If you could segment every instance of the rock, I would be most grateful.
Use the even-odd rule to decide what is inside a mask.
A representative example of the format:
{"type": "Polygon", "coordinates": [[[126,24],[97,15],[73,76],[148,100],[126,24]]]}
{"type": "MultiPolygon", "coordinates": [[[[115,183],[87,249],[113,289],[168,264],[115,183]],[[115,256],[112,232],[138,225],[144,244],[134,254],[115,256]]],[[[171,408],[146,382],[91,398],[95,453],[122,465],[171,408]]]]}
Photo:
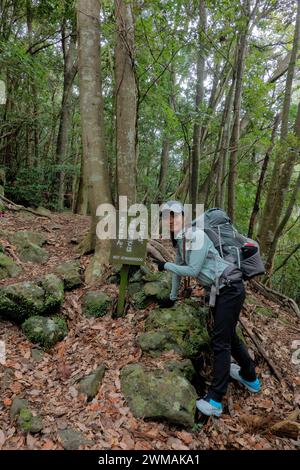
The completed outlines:
{"type": "Polygon", "coordinates": [[[0,253],[0,279],[11,278],[18,276],[22,270],[21,267],[16,264],[16,262],[9,257],[2,253],[0,253]]]}
{"type": "Polygon", "coordinates": [[[71,428],[67,428],[67,429],[60,430],[58,433],[64,449],[67,450],[76,450],[80,447],[78,446],[85,444],[86,440],[82,434],[82,433],[78,431],[71,428]]]}
{"type": "Polygon", "coordinates": [[[78,387],[79,392],[84,394],[87,395],[88,400],[89,400],[93,399],[96,395],[98,391],[100,385],[103,379],[105,372],[105,367],[104,365],[100,365],[93,373],[85,377],[79,382],[78,387]]]}
{"type": "Polygon", "coordinates": [[[15,420],[19,414],[22,409],[27,408],[28,408],[28,401],[20,398],[18,397],[16,397],[13,401],[10,410],[10,416],[12,420],[15,420]]]}
{"type": "Polygon", "coordinates": [[[54,313],[58,311],[64,299],[64,295],[63,282],[53,274],[49,274],[36,281],[27,281],[9,285],[9,286],[0,287],[0,317],[19,323],[21,323],[27,318],[34,315],[44,315],[54,313]]]}
{"type": "Polygon", "coordinates": [[[164,364],[166,369],[172,372],[174,372],[178,375],[180,375],[184,376],[187,380],[191,382],[195,376],[196,372],[193,365],[191,360],[189,359],[184,359],[186,360],[179,361],[171,360],[173,361],[168,361],[164,364]]]}
{"type": "Polygon", "coordinates": [[[154,273],[150,273],[142,277],[146,282],[144,286],[144,292],[145,296],[155,302],[162,303],[169,299],[171,288],[171,282],[172,277],[170,272],[156,272],[154,273]]]}
{"type": "Polygon", "coordinates": [[[64,286],[63,282],[60,278],[53,274],[48,274],[41,278],[38,284],[44,289],[45,293],[45,298],[44,305],[45,311],[50,313],[53,312],[58,311],[64,300],[64,286]]]}
{"type": "Polygon", "coordinates": [[[132,294],[131,293],[132,297],[131,299],[134,306],[138,309],[144,309],[152,303],[153,303],[153,301],[151,297],[147,297],[144,292],[144,289],[141,290],[132,294]]]}
{"type": "Polygon", "coordinates": [[[35,209],[35,213],[36,212],[42,216],[46,216],[48,217],[52,215],[51,211],[48,209],[41,206],[39,206],[39,207],[35,209]]]}
{"type": "Polygon", "coordinates": [[[36,232],[26,231],[19,231],[21,232],[12,233],[8,234],[8,238],[11,243],[16,246],[18,254],[20,258],[24,262],[31,262],[39,264],[46,262],[48,260],[49,256],[48,252],[45,249],[41,248],[46,241],[45,237],[41,234],[36,232]]]}
{"type": "Polygon", "coordinates": [[[55,272],[63,281],[65,290],[71,290],[81,285],[82,282],[80,272],[80,262],[78,261],[68,261],[56,267],[55,272]]]}
{"type": "Polygon", "coordinates": [[[28,401],[16,397],[13,401],[10,411],[10,415],[12,420],[16,420],[17,424],[21,431],[28,433],[28,432],[33,433],[37,433],[41,431],[43,427],[42,419],[38,416],[34,416],[30,410],[28,406],[28,401]]]}
{"type": "Polygon", "coordinates": [[[21,431],[25,433],[33,433],[31,434],[39,433],[43,428],[43,424],[42,419],[38,416],[34,416],[31,411],[27,408],[22,408],[18,416],[17,420],[17,424],[21,431]]]}
{"type": "Polygon", "coordinates": [[[205,349],[209,344],[209,334],[208,336],[206,321],[207,323],[208,307],[196,307],[192,301],[187,300],[183,302],[175,304],[175,306],[171,308],[154,309],[149,315],[145,324],[146,331],[161,330],[168,330],[183,352],[185,357],[191,358],[198,354],[199,351],[205,349]]]}
{"type": "Polygon", "coordinates": [[[188,426],[192,426],[194,422],[195,409],[197,394],[193,386],[182,376],[170,371],[160,370],[147,371],[140,364],[129,364],[122,369],[121,374],[121,389],[132,412],[136,418],[144,418],[165,419],[172,423],[188,426]]]}
{"type": "Polygon", "coordinates": [[[178,344],[176,340],[168,330],[156,330],[158,331],[153,331],[142,333],[139,337],[139,344],[143,352],[150,354],[152,356],[158,356],[164,351],[173,350],[183,355],[183,351],[178,344]]]}
{"type": "Polygon", "coordinates": [[[44,356],[44,352],[42,350],[35,348],[34,347],[31,351],[31,356],[33,360],[37,362],[41,362],[42,361],[44,356]]]}
{"type": "Polygon", "coordinates": [[[101,317],[107,314],[111,310],[112,304],[112,299],[105,293],[101,291],[91,291],[86,294],[83,298],[83,313],[88,316],[97,317],[95,318],[101,317]]]}
{"type": "Polygon", "coordinates": [[[67,335],[68,331],[66,323],[61,317],[47,318],[45,317],[35,316],[31,317],[24,322],[22,326],[22,330],[26,337],[33,343],[38,344],[46,349],[50,348],[58,342],[60,341],[67,335]]]}
{"type": "Polygon", "coordinates": [[[41,247],[46,241],[45,237],[41,234],[37,232],[28,231],[24,230],[26,231],[20,231],[12,233],[9,233],[8,236],[9,241],[17,247],[22,246],[28,243],[32,243],[37,246],[41,247]]]}

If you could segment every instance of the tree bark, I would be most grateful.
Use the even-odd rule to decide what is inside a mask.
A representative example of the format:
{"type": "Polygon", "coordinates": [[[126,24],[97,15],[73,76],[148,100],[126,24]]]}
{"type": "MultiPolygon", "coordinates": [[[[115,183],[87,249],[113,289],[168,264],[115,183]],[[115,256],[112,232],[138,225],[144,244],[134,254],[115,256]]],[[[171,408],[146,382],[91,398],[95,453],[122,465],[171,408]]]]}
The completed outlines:
{"type": "Polygon", "coordinates": [[[121,0],[115,0],[115,12],[117,29],[115,55],[116,117],[116,140],[117,162],[117,190],[118,196],[128,196],[128,206],[136,202],[136,187],[137,173],[136,166],[137,162],[136,147],[137,94],[135,74],[134,71],[134,22],[131,1],[121,0]]]}
{"type": "Polygon", "coordinates": [[[235,202],[237,173],[237,162],[240,131],[240,119],[241,101],[242,93],[246,51],[250,17],[250,0],[244,0],[243,5],[243,11],[244,23],[241,33],[240,31],[237,47],[237,51],[235,69],[236,82],[233,109],[234,116],[233,121],[233,125],[230,142],[229,168],[228,181],[228,214],[232,221],[234,221],[235,213],[235,202]]]}
{"type": "Polygon", "coordinates": [[[205,48],[203,39],[207,23],[205,0],[199,0],[199,18],[198,45],[197,68],[196,94],[195,99],[195,110],[196,118],[193,130],[193,141],[191,159],[192,157],[191,167],[190,200],[193,210],[193,216],[196,212],[196,206],[198,199],[198,187],[199,173],[200,151],[201,127],[200,119],[201,105],[203,101],[204,93],[205,60],[205,48]]]}
{"type": "Polygon", "coordinates": [[[100,4],[98,0],[78,0],[77,5],[78,39],[79,77],[81,123],[84,160],[87,172],[89,203],[92,219],[89,237],[90,248],[95,248],[94,258],[86,270],[86,280],[88,284],[93,283],[102,273],[103,264],[109,261],[110,244],[108,240],[103,241],[96,237],[96,226],[97,222],[96,213],[97,207],[103,203],[111,203],[111,198],[108,175],[108,162],[105,147],[102,87],[100,53],[100,4]]]}

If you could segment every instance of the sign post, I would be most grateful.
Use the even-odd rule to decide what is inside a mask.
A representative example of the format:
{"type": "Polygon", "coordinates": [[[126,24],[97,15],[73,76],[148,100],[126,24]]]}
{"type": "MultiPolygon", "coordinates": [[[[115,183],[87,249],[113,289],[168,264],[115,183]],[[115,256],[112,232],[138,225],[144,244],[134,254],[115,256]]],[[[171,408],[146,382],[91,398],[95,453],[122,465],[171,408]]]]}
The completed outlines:
{"type": "Polygon", "coordinates": [[[117,239],[111,241],[110,264],[117,265],[122,265],[120,273],[120,283],[117,307],[116,316],[120,317],[124,315],[124,310],[125,300],[128,282],[128,274],[130,265],[138,266],[143,265],[146,257],[147,241],[142,235],[140,239],[130,239],[127,228],[130,224],[130,216],[127,214],[123,214],[117,213],[118,219],[117,227],[119,227],[117,239]]]}

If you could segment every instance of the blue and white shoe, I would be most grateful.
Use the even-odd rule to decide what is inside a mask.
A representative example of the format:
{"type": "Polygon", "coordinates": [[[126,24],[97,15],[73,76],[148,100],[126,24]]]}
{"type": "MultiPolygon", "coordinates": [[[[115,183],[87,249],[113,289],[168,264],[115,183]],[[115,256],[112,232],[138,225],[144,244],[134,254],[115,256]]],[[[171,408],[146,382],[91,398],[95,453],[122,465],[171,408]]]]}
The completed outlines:
{"type": "Polygon", "coordinates": [[[234,379],[238,381],[246,387],[250,392],[255,393],[259,393],[261,389],[261,383],[259,379],[257,377],[255,381],[247,381],[243,379],[240,375],[240,367],[238,364],[232,363],[230,369],[230,376],[234,379]]]}
{"type": "Polygon", "coordinates": [[[220,417],[223,411],[222,406],[222,404],[211,399],[207,399],[204,397],[205,398],[196,401],[196,406],[199,411],[203,414],[207,416],[213,416],[220,417]]]}

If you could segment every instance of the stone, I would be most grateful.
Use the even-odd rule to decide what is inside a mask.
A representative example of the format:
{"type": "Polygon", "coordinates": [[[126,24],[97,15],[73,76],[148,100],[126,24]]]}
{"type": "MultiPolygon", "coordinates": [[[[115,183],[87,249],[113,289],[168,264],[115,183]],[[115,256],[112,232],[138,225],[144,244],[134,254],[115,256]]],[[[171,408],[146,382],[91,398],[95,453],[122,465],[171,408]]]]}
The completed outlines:
{"type": "Polygon", "coordinates": [[[78,391],[86,395],[88,399],[89,400],[93,399],[96,395],[98,393],[99,387],[103,379],[105,372],[105,367],[104,365],[100,365],[94,372],[80,380],[80,381],[78,385],[78,391]]]}
{"type": "Polygon", "coordinates": [[[185,352],[181,349],[176,340],[168,330],[158,330],[156,331],[152,331],[141,333],[139,337],[139,344],[143,352],[149,354],[154,357],[158,356],[164,351],[174,350],[180,354],[182,354],[185,352]]]}
{"type": "Polygon", "coordinates": [[[152,272],[143,276],[143,280],[145,281],[144,289],[144,293],[146,297],[160,304],[161,302],[162,304],[169,299],[171,288],[172,278],[171,273],[167,272],[152,272]]]}
{"type": "Polygon", "coordinates": [[[9,257],[4,254],[0,252],[0,281],[1,279],[17,277],[21,272],[22,271],[21,267],[16,264],[16,262],[9,257]]]}
{"type": "Polygon", "coordinates": [[[112,304],[113,302],[111,298],[104,292],[100,291],[91,291],[86,294],[83,298],[83,313],[87,316],[99,318],[105,315],[111,311],[112,304]]]}
{"type": "Polygon", "coordinates": [[[195,376],[196,372],[193,365],[191,360],[189,359],[184,359],[186,360],[177,361],[173,360],[171,361],[167,361],[164,365],[166,369],[172,372],[174,372],[178,375],[180,375],[184,376],[187,380],[191,382],[195,376]]]}
{"type": "Polygon", "coordinates": [[[31,356],[34,361],[37,362],[41,362],[43,360],[44,356],[44,352],[41,350],[36,348],[32,348],[31,352],[31,356]]]}
{"type": "Polygon", "coordinates": [[[122,369],[121,374],[121,389],[130,408],[133,414],[137,418],[141,418],[164,419],[172,423],[190,427],[194,425],[194,419],[197,395],[195,389],[184,377],[172,372],[158,369],[149,371],[144,369],[140,364],[129,364],[122,369]]]}
{"type": "Polygon", "coordinates": [[[20,430],[24,432],[25,433],[31,433],[33,434],[41,432],[43,428],[43,424],[42,419],[38,416],[34,416],[32,412],[27,408],[22,408],[18,416],[17,420],[17,424],[20,430]]]}
{"type": "Polygon", "coordinates": [[[41,247],[46,241],[45,237],[41,234],[37,232],[25,231],[21,231],[14,233],[9,233],[8,238],[11,243],[16,246],[18,254],[20,258],[23,262],[32,262],[37,264],[41,264],[47,261],[49,257],[48,251],[41,247]]]}
{"type": "Polygon", "coordinates": [[[21,323],[27,318],[34,315],[45,315],[57,312],[62,304],[64,299],[64,288],[63,283],[56,275],[50,274],[35,281],[27,281],[0,287],[0,316],[6,319],[17,323],[21,323]]]}
{"type": "Polygon", "coordinates": [[[80,273],[80,262],[78,261],[68,261],[56,267],[55,272],[63,281],[65,290],[71,290],[80,286],[82,282],[81,276],[80,273]]]}
{"type": "Polygon", "coordinates": [[[17,396],[13,401],[11,406],[10,413],[11,419],[17,422],[17,426],[22,432],[29,433],[37,433],[41,431],[43,427],[42,419],[38,416],[34,415],[29,408],[27,400],[21,399],[17,396]]]}
{"type": "Polygon", "coordinates": [[[10,416],[12,420],[15,420],[19,414],[22,409],[27,408],[28,408],[28,401],[20,398],[19,397],[15,397],[13,401],[10,410],[10,416]]]}
{"type": "Polygon", "coordinates": [[[48,216],[48,217],[52,215],[52,212],[48,209],[44,207],[40,206],[39,207],[35,209],[35,213],[36,212],[42,216],[48,216]]]}
{"type": "Polygon", "coordinates": [[[45,317],[37,316],[33,316],[28,319],[24,322],[22,326],[22,330],[25,335],[32,343],[37,344],[46,349],[50,348],[63,339],[67,335],[68,331],[67,326],[65,320],[60,317],[49,318],[45,317]]]}
{"type": "Polygon", "coordinates": [[[86,443],[86,440],[80,431],[75,430],[71,428],[66,428],[68,429],[59,430],[58,432],[62,445],[65,450],[76,450],[82,445],[86,443]]]}
{"type": "Polygon", "coordinates": [[[207,326],[208,308],[201,306],[196,307],[194,301],[186,300],[186,301],[176,303],[174,307],[170,308],[157,308],[151,311],[145,323],[145,331],[168,330],[183,352],[183,356],[190,358],[194,357],[202,350],[206,349],[210,343],[210,339],[207,330],[207,326]]]}

